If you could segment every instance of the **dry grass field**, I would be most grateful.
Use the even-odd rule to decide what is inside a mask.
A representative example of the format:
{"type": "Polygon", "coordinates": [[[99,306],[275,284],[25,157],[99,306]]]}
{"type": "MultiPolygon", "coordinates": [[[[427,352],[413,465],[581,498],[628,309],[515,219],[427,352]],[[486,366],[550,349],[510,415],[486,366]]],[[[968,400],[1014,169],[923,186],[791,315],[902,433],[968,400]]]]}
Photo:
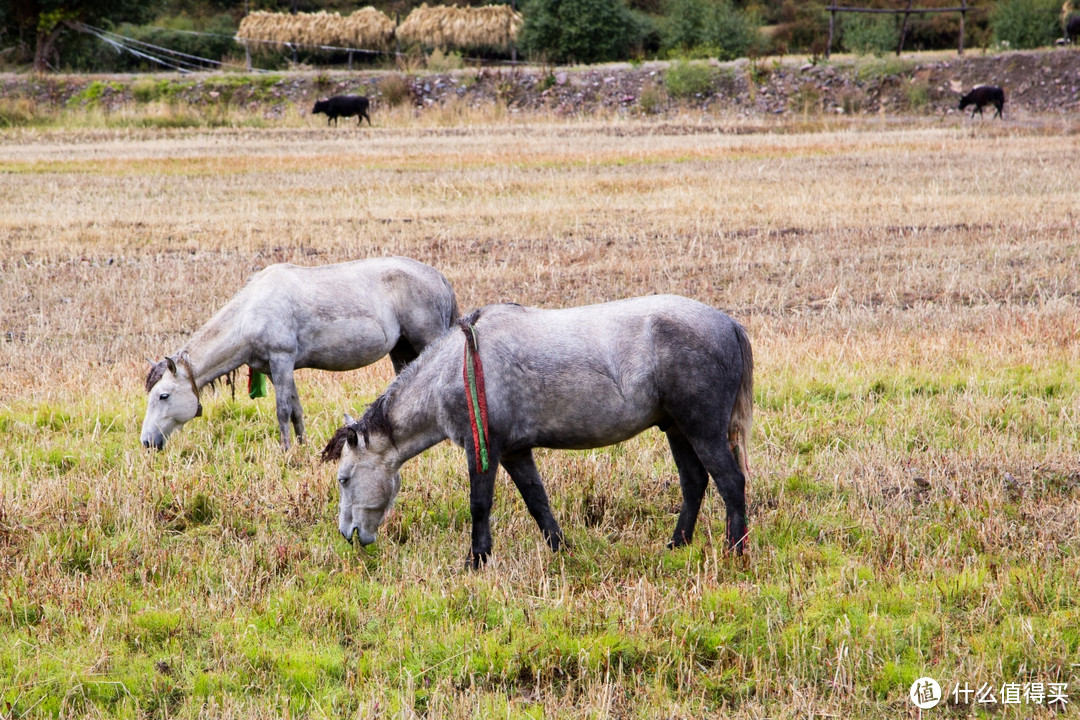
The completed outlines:
{"type": "Polygon", "coordinates": [[[907,690],[920,675],[935,677],[945,689],[994,685],[997,703],[948,702],[925,717],[1075,717],[1080,700],[1080,230],[1080,125],[1071,120],[779,120],[431,119],[367,129],[311,123],[279,128],[6,130],[0,141],[0,717],[320,717],[917,718],[907,690]],[[621,446],[594,451],[537,453],[552,502],[573,549],[551,555],[511,483],[500,475],[493,514],[494,561],[480,573],[466,570],[469,517],[464,453],[444,443],[405,465],[398,505],[375,546],[351,548],[337,535],[335,471],[316,456],[346,410],[358,414],[393,378],[388,360],[350,374],[298,373],[311,444],[280,451],[272,397],[253,401],[225,386],[204,394],[205,412],[154,455],[138,446],[147,358],[174,351],[258,269],[274,262],[317,264],[388,254],[408,255],[438,267],[453,282],[463,309],[501,300],[555,308],[665,291],[684,294],[726,310],[747,326],[756,354],[756,421],[750,453],[748,555],[736,560],[723,552],[724,506],[710,490],[693,545],[665,551],[679,505],[678,478],[663,436],[653,430],[621,446]],[[1068,708],[1003,692],[1067,682],[1068,708]]]}

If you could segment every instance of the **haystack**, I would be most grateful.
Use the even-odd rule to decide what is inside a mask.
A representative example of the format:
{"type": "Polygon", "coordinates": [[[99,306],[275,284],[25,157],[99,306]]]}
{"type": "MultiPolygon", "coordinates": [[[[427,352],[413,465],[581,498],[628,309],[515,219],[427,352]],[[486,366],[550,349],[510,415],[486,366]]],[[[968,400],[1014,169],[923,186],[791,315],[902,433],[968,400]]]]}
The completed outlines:
{"type": "Polygon", "coordinates": [[[414,9],[396,30],[396,38],[405,45],[412,44],[430,48],[467,50],[484,49],[509,50],[515,40],[523,22],[522,15],[507,5],[495,5],[480,7],[436,6],[429,7],[426,3],[414,9]]]}
{"type": "Polygon", "coordinates": [[[344,18],[336,12],[299,13],[295,15],[260,11],[252,12],[243,18],[236,35],[237,41],[243,44],[268,44],[279,48],[289,44],[314,47],[323,46],[384,50],[390,46],[394,33],[394,23],[388,16],[372,7],[365,7],[344,18]]]}

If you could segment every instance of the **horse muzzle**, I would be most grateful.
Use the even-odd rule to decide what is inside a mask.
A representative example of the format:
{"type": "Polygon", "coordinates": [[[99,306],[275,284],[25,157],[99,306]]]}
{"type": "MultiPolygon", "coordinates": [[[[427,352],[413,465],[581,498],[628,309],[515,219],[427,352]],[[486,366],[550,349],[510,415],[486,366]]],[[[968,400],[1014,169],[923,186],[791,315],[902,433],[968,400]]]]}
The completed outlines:
{"type": "Polygon", "coordinates": [[[165,438],[163,434],[159,433],[152,433],[144,435],[141,439],[141,445],[146,448],[151,448],[155,450],[162,450],[165,445],[165,438]]]}
{"type": "Polygon", "coordinates": [[[339,529],[343,538],[348,542],[352,544],[354,536],[358,539],[361,546],[366,546],[374,543],[376,539],[375,534],[365,532],[358,527],[354,526],[347,531],[339,529]]]}

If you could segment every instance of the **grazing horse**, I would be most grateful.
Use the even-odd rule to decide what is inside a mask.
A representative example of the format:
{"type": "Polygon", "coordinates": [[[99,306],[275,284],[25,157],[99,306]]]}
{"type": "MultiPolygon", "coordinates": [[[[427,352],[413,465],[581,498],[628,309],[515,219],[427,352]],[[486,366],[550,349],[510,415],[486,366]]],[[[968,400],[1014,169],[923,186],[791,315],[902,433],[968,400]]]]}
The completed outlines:
{"type": "Polygon", "coordinates": [[[282,447],[289,449],[291,422],[299,442],[304,442],[303,413],[294,380],[294,368],[346,371],[366,366],[389,354],[397,373],[457,320],[459,313],[455,295],[446,278],[431,266],[401,256],[310,267],[281,264],[272,265],[253,275],[244,287],[175,353],[152,365],[145,383],[149,398],[141,435],[142,445],[160,450],[170,434],[202,412],[199,394],[203,386],[243,365],[269,376],[275,388],[276,410],[282,447]]]}
{"type": "Polygon", "coordinates": [[[323,460],[339,460],[339,531],[349,541],[356,532],[362,544],[371,544],[400,488],[399,470],[403,463],[446,438],[467,449],[472,527],[471,558],[474,568],[486,561],[492,548],[489,519],[498,464],[507,471],[552,550],[558,550],[563,539],[532,456],[532,448],[579,449],[596,448],[622,442],[655,425],[665,432],[679,473],[683,503],[670,547],[690,543],[710,474],[726,506],[728,547],[741,554],[746,533],[744,488],[752,413],[752,350],[745,330],[725,313],[684,297],[661,295],[560,310],[545,310],[512,305],[487,305],[460,322],[461,330],[445,334],[397,377],[357,422],[348,417],[323,451],[323,460]]]}

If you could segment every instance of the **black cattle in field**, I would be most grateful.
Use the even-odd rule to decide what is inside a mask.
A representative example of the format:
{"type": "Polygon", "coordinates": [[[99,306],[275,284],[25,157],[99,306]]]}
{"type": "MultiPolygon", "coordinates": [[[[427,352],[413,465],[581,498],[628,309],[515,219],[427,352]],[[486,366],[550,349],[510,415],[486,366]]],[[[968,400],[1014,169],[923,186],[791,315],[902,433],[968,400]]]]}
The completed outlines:
{"type": "Polygon", "coordinates": [[[371,121],[368,113],[369,101],[367,97],[346,95],[332,97],[326,100],[316,101],[311,114],[317,114],[321,113],[327,115],[329,126],[331,119],[336,126],[338,117],[348,117],[357,116],[359,125],[366,118],[371,126],[371,121]]]}
{"type": "Polygon", "coordinates": [[[1065,36],[1070,43],[1075,43],[1080,35],[1080,15],[1075,15],[1068,18],[1065,27],[1065,36]]]}
{"type": "Polygon", "coordinates": [[[995,116],[1001,118],[1005,99],[1004,92],[1000,87],[983,85],[978,85],[960,99],[959,109],[963,110],[970,105],[974,105],[971,116],[973,118],[976,111],[982,116],[984,105],[992,105],[996,107],[995,116]]]}

